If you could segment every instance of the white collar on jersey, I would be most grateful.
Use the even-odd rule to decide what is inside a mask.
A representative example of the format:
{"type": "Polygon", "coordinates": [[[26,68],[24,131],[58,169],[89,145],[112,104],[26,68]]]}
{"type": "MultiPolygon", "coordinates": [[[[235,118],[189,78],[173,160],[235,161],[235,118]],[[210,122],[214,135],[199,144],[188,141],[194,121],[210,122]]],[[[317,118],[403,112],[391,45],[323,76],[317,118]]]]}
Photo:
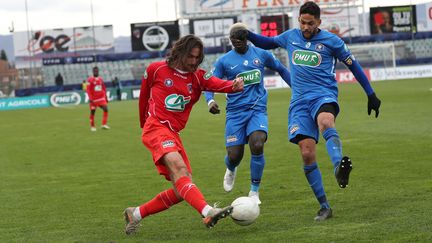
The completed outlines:
{"type": "Polygon", "coordinates": [[[183,71],[177,68],[174,68],[176,71],[182,74],[184,74],[189,73],[187,71],[183,71]]]}

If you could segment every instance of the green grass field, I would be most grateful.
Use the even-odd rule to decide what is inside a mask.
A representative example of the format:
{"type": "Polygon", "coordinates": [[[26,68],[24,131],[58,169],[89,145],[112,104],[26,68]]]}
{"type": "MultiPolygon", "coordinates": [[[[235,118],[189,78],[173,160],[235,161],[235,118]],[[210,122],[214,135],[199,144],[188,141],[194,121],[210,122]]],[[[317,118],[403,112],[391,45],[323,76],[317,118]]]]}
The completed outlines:
{"type": "MultiPolygon", "coordinates": [[[[171,185],[158,175],[148,152],[141,142],[136,100],[110,103],[109,131],[90,132],[88,121],[88,106],[10,111],[0,112],[0,242],[145,242],[154,241],[199,242],[432,242],[432,79],[394,81],[375,82],[373,86],[382,102],[379,118],[369,117],[366,111],[367,99],[359,84],[340,84],[341,112],[337,120],[337,128],[342,140],[344,153],[352,158],[354,167],[348,188],[340,189],[337,185],[322,137],[318,147],[318,159],[327,195],[334,212],[334,218],[320,223],[312,221],[319,207],[304,176],[299,149],[287,140],[287,110],[290,94],[288,89],[269,91],[269,138],[265,148],[266,164],[261,189],[261,214],[256,223],[247,227],[238,226],[229,219],[221,220],[213,230],[205,228],[198,213],[184,202],[162,213],[144,219],[137,235],[125,236],[122,212],[127,206],[136,206],[150,199],[171,185]]],[[[250,154],[247,149],[239,170],[235,188],[231,193],[224,193],[222,183],[225,167],[223,162],[225,151],[223,136],[225,113],[215,116],[207,112],[207,107],[203,99],[195,107],[182,137],[194,171],[194,180],[211,204],[219,200],[223,206],[249,191],[249,162],[250,154]]],[[[219,95],[216,100],[224,107],[223,95],[219,95]]],[[[100,124],[102,112],[98,109],[96,121],[100,124]]]]}

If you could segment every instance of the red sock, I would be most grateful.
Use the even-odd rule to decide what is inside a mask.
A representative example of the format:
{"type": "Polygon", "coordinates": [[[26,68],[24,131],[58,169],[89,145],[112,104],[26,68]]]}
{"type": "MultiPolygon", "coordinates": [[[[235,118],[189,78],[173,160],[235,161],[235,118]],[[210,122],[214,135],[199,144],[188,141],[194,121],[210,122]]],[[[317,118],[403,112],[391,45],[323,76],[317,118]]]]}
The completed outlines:
{"type": "Polygon", "coordinates": [[[175,186],[181,197],[193,207],[201,214],[202,211],[205,206],[208,205],[204,197],[196,185],[192,183],[191,179],[188,176],[184,176],[180,178],[175,182],[175,186]]]}
{"type": "Polygon", "coordinates": [[[108,112],[103,112],[103,114],[102,125],[106,125],[107,123],[108,116],[108,112]]]}
{"type": "Polygon", "coordinates": [[[95,126],[94,121],[94,115],[90,115],[90,119],[91,127],[94,127],[95,126]]]}
{"type": "Polygon", "coordinates": [[[174,189],[169,189],[160,193],[151,200],[147,202],[140,206],[139,207],[140,213],[142,218],[143,218],[149,215],[158,213],[167,209],[173,205],[178,203],[182,200],[175,195],[174,189]]]}

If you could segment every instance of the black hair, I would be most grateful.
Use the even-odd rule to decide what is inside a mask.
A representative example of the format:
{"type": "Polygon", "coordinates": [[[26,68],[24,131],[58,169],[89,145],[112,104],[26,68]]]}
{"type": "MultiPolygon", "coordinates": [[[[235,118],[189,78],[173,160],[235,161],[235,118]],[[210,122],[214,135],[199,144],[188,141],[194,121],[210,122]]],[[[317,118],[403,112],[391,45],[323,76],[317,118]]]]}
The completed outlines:
{"type": "Polygon", "coordinates": [[[320,8],[315,2],[309,1],[307,2],[305,2],[300,8],[299,13],[300,15],[305,14],[309,14],[315,17],[316,19],[320,19],[320,8]]]}

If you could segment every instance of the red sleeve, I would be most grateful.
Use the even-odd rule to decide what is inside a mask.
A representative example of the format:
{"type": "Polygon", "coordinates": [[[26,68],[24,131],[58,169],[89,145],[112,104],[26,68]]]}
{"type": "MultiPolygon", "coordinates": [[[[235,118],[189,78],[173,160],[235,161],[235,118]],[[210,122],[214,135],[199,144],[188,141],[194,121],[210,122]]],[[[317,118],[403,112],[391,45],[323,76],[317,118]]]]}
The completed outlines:
{"type": "Polygon", "coordinates": [[[90,82],[91,78],[88,78],[87,82],[88,84],[86,91],[89,97],[89,100],[93,100],[93,96],[94,98],[93,94],[94,86],[93,82],[90,82]]]}
{"type": "Polygon", "coordinates": [[[152,65],[150,65],[145,71],[145,72],[142,78],[142,82],[140,90],[139,101],[139,109],[140,125],[141,129],[143,127],[148,116],[149,99],[150,97],[151,84],[153,81],[153,72],[152,65]]]}
{"type": "Polygon", "coordinates": [[[201,69],[196,72],[202,88],[204,91],[208,91],[222,93],[231,93],[240,92],[238,91],[233,91],[233,81],[229,80],[223,80],[213,76],[211,72],[207,72],[201,69]]]}

